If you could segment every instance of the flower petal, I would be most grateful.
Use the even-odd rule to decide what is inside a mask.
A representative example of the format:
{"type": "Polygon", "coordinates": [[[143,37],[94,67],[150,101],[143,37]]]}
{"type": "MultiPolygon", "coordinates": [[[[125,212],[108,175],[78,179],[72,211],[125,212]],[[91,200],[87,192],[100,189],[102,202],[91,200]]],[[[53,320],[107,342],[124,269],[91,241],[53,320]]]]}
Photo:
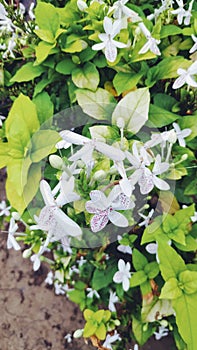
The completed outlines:
{"type": "Polygon", "coordinates": [[[97,232],[103,229],[107,224],[109,220],[108,217],[108,215],[103,213],[98,214],[94,215],[90,222],[91,228],[93,232],[97,232]]]}
{"type": "Polygon", "coordinates": [[[185,75],[178,77],[174,82],[172,86],[173,89],[177,89],[181,87],[186,83],[186,79],[185,75]]]}
{"type": "Polygon", "coordinates": [[[106,59],[110,62],[114,62],[116,60],[117,54],[117,47],[113,44],[111,40],[107,40],[109,41],[106,43],[105,51],[105,55],[106,59]]]}
{"type": "Polygon", "coordinates": [[[96,141],[95,144],[95,149],[105,155],[111,159],[115,161],[121,161],[125,159],[125,155],[124,152],[117,148],[99,141],[96,141]]]}
{"type": "Polygon", "coordinates": [[[69,130],[64,130],[60,132],[60,137],[61,135],[62,139],[72,144],[79,145],[84,145],[86,143],[91,141],[90,139],[84,136],[78,134],[69,130]]]}
{"type": "Polygon", "coordinates": [[[119,227],[128,227],[128,221],[124,215],[115,211],[111,211],[110,213],[109,211],[108,217],[111,222],[115,225],[119,227]]]}
{"type": "Polygon", "coordinates": [[[128,291],[130,286],[130,282],[128,278],[125,276],[123,278],[123,283],[122,281],[123,285],[123,289],[124,291],[128,291]]]}
{"type": "Polygon", "coordinates": [[[52,191],[49,184],[45,180],[41,180],[40,183],[40,190],[43,198],[46,205],[47,206],[53,206],[55,204],[55,200],[53,196],[52,191]]]}
{"type": "Polygon", "coordinates": [[[154,175],[153,176],[153,181],[155,186],[161,190],[169,190],[170,188],[169,184],[165,181],[159,178],[154,175]]]}

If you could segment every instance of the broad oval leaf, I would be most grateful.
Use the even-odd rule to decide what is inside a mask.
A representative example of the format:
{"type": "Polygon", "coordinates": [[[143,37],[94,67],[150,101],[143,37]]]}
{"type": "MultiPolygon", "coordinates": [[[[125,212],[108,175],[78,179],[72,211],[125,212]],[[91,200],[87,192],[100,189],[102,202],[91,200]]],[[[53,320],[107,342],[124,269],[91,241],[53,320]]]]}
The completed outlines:
{"type": "Polygon", "coordinates": [[[94,91],[95,91],[99,83],[99,75],[98,71],[95,66],[95,65],[89,62],[82,67],[76,68],[72,71],[72,80],[77,87],[84,89],[88,89],[94,91]]]}
{"type": "Polygon", "coordinates": [[[115,107],[116,102],[114,98],[109,92],[104,89],[100,88],[99,88],[94,92],[85,89],[77,90],[76,93],[77,100],[83,111],[87,114],[95,119],[100,120],[110,120],[111,118],[112,113],[115,107]]]}
{"type": "Polygon", "coordinates": [[[10,82],[24,82],[32,80],[37,77],[38,77],[44,72],[46,68],[41,66],[33,66],[34,62],[28,62],[28,63],[22,66],[10,80],[10,82]]]}
{"type": "Polygon", "coordinates": [[[149,106],[150,102],[150,94],[148,88],[143,88],[136,90],[129,93],[118,103],[112,115],[112,123],[117,125],[118,118],[122,118],[125,124],[125,129],[135,134],[141,129],[148,119],[149,106]]]}

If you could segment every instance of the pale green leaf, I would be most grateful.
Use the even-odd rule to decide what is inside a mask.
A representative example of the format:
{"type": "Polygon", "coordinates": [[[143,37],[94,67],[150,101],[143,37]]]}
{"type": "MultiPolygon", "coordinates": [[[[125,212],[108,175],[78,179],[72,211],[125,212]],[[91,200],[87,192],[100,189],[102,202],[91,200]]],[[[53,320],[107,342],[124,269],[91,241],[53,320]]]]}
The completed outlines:
{"type": "Polygon", "coordinates": [[[30,155],[32,162],[38,162],[50,154],[56,152],[55,144],[60,140],[60,136],[59,135],[56,131],[52,130],[39,130],[39,131],[35,133],[32,137],[32,144],[31,155],[30,155]]]}
{"type": "Polygon", "coordinates": [[[85,325],[83,333],[83,337],[85,338],[89,338],[90,336],[94,335],[97,328],[97,323],[95,321],[89,320],[85,325]]]}
{"type": "Polygon", "coordinates": [[[53,33],[49,30],[40,29],[36,29],[35,31],[34,29],[35,34],[42,40],[49,43],[53,44],[55,41],[55,39],[53,33]]]}
{"type": "Polygon", "coordinates": [[[136,271],[143,270],[144,270],[145,266],[148,264],[148,260],[147,259],[139,250],[135,249],[134,248],[132,256],[132,260],[134,267],[136,271]]]}
{"type": "Polygon", "coordinates": [[[179,281],[182,283],[183,287],[184,293],[189,294],[197,293],[197,271],[192,271],[186,270],[188,271],[184,271],[179,274],[179,281]]]}
{"type": "Polygon", "coordinates": [[[99,77],[99,73],[95,66],[95,65],[90,62],[87,62],[83,67],[75,68],[72,72],[72,79],[75,85],[80,88],[84,89],[88,89],[94,91],[95,91],[99,83],[100,78],[99,77]]]}
{"type": "Polygon", "coordinates": [[[39,1],[37,6],[35,10],[36,22],[40,30],[41,29],[47,30],[49,31],[55,36],[56,33],[60,25],[60,20],[58,12],[55,7],[51,4],[40,1],[39,1]]]}
{"type": "Polygon", "coordinates": [[[159,264],[162,276],[163,276],[164,280],[167,280],[171,278],[177,278],[178,274],[181,272],[186,270],[186,267],[183,259],[182,258],[173,248],[169,246],[167,242],[164,242],[160,239],[159,238],[158,253],[160,264],[159,264]]]}
{"type": "Polygon", "coordinates": [[[172,305],[171,300],[163,299],[159,299],[156,297],[155,296],[151,303],[150,304],[150,300],[146,300],[148,299],[144,298],[143,301],[141,314],[143,323],[144,322],[154,322],[158,320],[168,316],[174,314],[174,310],[172,309],[172,305]]]}
{"type": "Polygon", "coordinates": [[[186,138],[188,142],[189,141],[193,139],[197,136],[197,122],[196,124],[197,115],[193,115],[189,116],[190,115],[181,117],[179,124],[181,129],[190,128],[192,131],[190,135],[186,138]]]}
{"type": "Polygon", "coordinates": [[[167,281],[163,287],[161,291],[160,298],[163,299],[174,299],[178,298],[182,295],[182,291],[179,286],[178,284],[178,280],[174,277],[173,277],[168,280],[167,281]]]}
{"type": "Polygon", "coordinates": [[[84,112],[95,119],[102,120],[110,120],[111,118],[112,113],[115,107],[116,102],[113,96],[107,91],[101,88],[99,88],[94,92],[87,90],[77,90],[76,93],[77,100],[80,106],[84,112]]]}
{"type": "Polygon", "coordinates": [[[176,313],[176,321],[178,328],[179,331],[184,341],[186,342],[187,346],[187,350],[196,350],[197,338],[196,326],[197,304],[197,293],[189,295],[183,293],[181,297],[177,299],[173,300],[173,307],[176,313]]]}
{"type": "Polygon", "coordinates": [[[55,46],[56,45],[55,43],[53,44],[42,41],[41,41],[35,49],[36,53],[36,60],[37,58],[36,63],[38,64],[42,63],[48,56],[52,51],[52,50],[55,46]]]}
{"type": "Polygon", "coordinates": [[[148,119],[148,115],[150,100],[150,94],[148,88],[143,88],[130,92],[122,99],[120,101],[117,105],[112,115],[112,123],[117,125],[118,118],[122,118],[125,124],[125,129],[133,133],[137,133],[146,122],[148,119]]]}
{"type": "Polygon", "coordinates": [[[17,148],[21,150],[21,157],[25,157],[26,149],[29,145],[30,140],[32,135],[39,127],[39,122],[37,116],[36,108],[33,102],[26,96],[20,94],[18,98],[14,102],[5,123],[6,129],[6,135],[8,139],[8,143],[11,140],[13,148],[17,148]]]}
{"type": "Polygon", "coordinates": [[[146,330],[144,330],[144,328],[145,324],[143,323],[134,316],[132,314],[132,329],[137,342],[138,342],[140,346],[144,345],[151,335],[154,333],[155,329],[155,328],[150,325],[149,324],[146,330]]]}
{"type": "Polygon", "coordinates": [[[97,337],[97,338],[101,340],[105,340],[106,336],[106,327],[102,321],[99,326],[97,328],[95,332],[95,334],[97,337]]]}

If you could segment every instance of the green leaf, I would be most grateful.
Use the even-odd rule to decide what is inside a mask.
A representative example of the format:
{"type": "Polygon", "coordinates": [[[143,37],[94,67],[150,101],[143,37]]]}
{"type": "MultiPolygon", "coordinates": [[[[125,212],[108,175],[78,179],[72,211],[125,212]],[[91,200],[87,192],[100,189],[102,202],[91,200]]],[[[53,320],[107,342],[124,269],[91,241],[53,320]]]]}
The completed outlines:
{"type": "Polygon", "coordinates": [[[194,350],[196,349],[197,339],[196,324],[197,306],[197,293],[189,295],[185,294],[182,294],[180,298],[173,300],[173,307],[176,313],[176,321],[178,328],[179,331],[184,341],[186,342],[187,346],[187,350],[194,350]]]}
{"type": "Polygon", "coordinates": [[[162,276],[163,276],[164,280],[167,280],[171,278],[176,278],[180,272],[185,271],[186,267],[184,261],[178,253],[171,247],[165,242],[164,242],[160,239],[158,243],[159,243],[158,248],[158,253],[160,264],[159,264],[162,276]]]}
{"type": "Polygon", "coordinates": [[[92,288],[98,291],[99,290],[103,288],[109,287],[107,286],[113,281],[113,277],[117,269],[118,268],[110,266],[105,269],[107,270],[103,270],[95,269],[92,279],[92,288]]]}
{"type": "Polygon", "coordinates": [[[104,315],[105,310],[101,309],[103,310],[99,310],[95,312],[93,316],[94,320],[95,320],[99,323],[101,323],[102,320],[104,315]]]}
{"type": "Polygon", "coordinates": [[[35,10],[36,22],[40,30],[41,29],[47,30],[50,32],[55,36],[57,31],[59,28],[60,24],[60,20],[59,15],[55,7],[51,4],[40,1],[39,1],[37,6],[35,10]]]}
{"type": "Polygon", "coordinates": [[[184,194],[185,195],[196,195],[197,193],[197,180],[195,177],[195,179],[191,181],[185,189],[184,194]]]}
{"type": "Polygon", "coordinates": [[[187,141],[189,141],[193,139],[197,136],[197,125],[196,121],[197,115],[194,115],[190,116],[183,116],[180,120],[180,128],[182,129],[189,128],[193,131],[192,132],[187,138],[187,141]]]}
{"type": "Polygon", "coordinates": [[[142,284],[147,280],[147,276],[145,272],[141,270],[142,271],[138,271],[133,274],[130,280],[130,287],[135,287],[142,284]]]}
{"type": "Polygon", "coordinates": [[[41,66],[33,66],[34,62],[28,62],[19,69],[16,73],[10,80],[10,82],[23,82],[32,80],[35,78],[40,76],[45,70],[45,68],[41,66]]]}
{"type": "Polygon", "coordinates": [[[134,74],[135,73],[130,73],[118,72],[115,76],[113,80],[113,84],[119,96],[123,91],[129,90],[135,87],[143,75],[142,73],[138,73],[134,74]]]}
{"type": "Polygon", "coordinates": [[[72,72],[72,79],[75,85],[80,88],[84,89],[88,89],[94,91],[96,90],[99,83],[99,75],[98,71],[95,66],[95,65],[90,62],[89,62],[84,65],[84,66],[79,68],[75,68],[72,72]]]}
{"type": "Polygon", "coordinates": [[[42,63],[48,56],[50,53],[51,55],[52,50],[55,46],[56,45],[55,43],[53,44],[42,41],[41,41],[35,49],[36,53],[36,60],[37,58],[36,63],[38,64],[42,63]]]}
{"type": "Polygon", "coordinates": [[[95,119],[102,120],[109,120],[111,119],[111,115],[114,109],[116,103],[114,97],[107,91],[101,88],[99,88],[94,92],[87,90],[77,90],[76,93],[77,100],[83,111],[95,119]]]}
{"type": "Polygon", "coordinates": [[[49,78],[44,78],[38,82],[35,87],[33,97],[37,97],[35,96],[37,95],[44,90],[45,87],[49,86],[49,85],[53,80],[52,78],[48,79],[49,78]]]}
{"type": "Polygon", "coordinates": [[[125,124],[125,129],[135,134],[138,132],[148,119],[148,115],[150,100],[150,94],[148,88],[142,88],[128,93],[123,99],[122,98],[115,108],[112,115],[112,123],[117,124],[118,119],[122,118],[125,124]]]}
{"type": "Polygon", "coordinates": [[[167,281],[163,287],[161,291],[160,298],[163,299],[175,299],[179,298],[182,294],[182,290],[180,289],[178,280],[174,277],[173,277],[168,280],[167,281]]]}
{"type": "Polygon", "coordinates": [[[105,327],[104,323],[100,323],[100,324],[97,328],[95,332],[95,336],[96,335],[98,339],[103,340],[106,338],[106,331],[107,333],[106,326],[105,327]]]}
{"type": "MultiPolygon", "coordinates": [[[[83,51],[87,47],[87,43],[85,41],[78,38],[76,38],[76,40],[71,42],[67,42],[65,46],[61,47],[61,50],[64,52],[70,53],[74,53],[83,51]]],[[[68,39],[69,41],[69,36],[68,39]]]]}
{"type": "Polygon", "coordinates": [[[139,250],[135,249],[133,251],[132,258],[133,264],[136,271],[143,270],[144,270],[145,266],[148,264],[148,260],[147,259],[139,250]]]}
{"type": "Polygon", "coordinates": [[[148,121],[146,124],[147,126],[154,127],[162,127],[170,124],[179,118],[179,115],[178,115],[152,104],[150,104],[149,114],[148,121]]]}
{"type": "Polygon", "coordinates": [[[55,68],[58,73],[66,75],[70,75],[72,72],[75,67],[76,69],[76,64],[73,63],[72,59],[68,58],[65,59],[57,63],[56,68],[55,68]]]}
{"type": "Polygon", "coordinates": [[[94,335],[96,330],[97,330],[97,323],[95,321],[89,320],[85,325],[83,333],[83,337],[88,338],[93,335],[94,335]]]}
{"type": "Polygon", "coordinates": [[[179,27],[175,25],[169,24],[171,25],[166,25],[161,27],[160,38],[162,39],[169,36],[177,35],[182,33],[182,29],[179,27]]]}
{"type": "Polygon", "coordinates": [[[54,111],[54,107],[52,102],[47,92],[43,92],[34,97],[33,101],[36,106],[38,118],[39,118],[40,125],[43,125],[47,120],[52,118],[54,111]]]}
{"type": "Polygon", "coordinates": [[[93,311],[89,309],[85,309],[83,313],[85,321],[86,320],[87,321],[91,319],[93,318],[91,317],[95,314],[94,313],[93,311]]]}
{"type": "Polygon", "coordinates": [[[144,271],[148,277],[149,279],[153,279],[154,278],[158,275],[160,270],[159,271],[159,266],[157,262],[151,262],[145,266],[144,271]]]}
{"type": "Polygon", "coordinates": [[[196,251],[197,249],[197,240],[189,234],[185,236],[185,245],[181,244],[177,242],[174,242],[175,246],[180,250],[187,252],[192,251],[196,251]]]}
{"type": "Polygon", "coordinates": [[[146,342],[154,332],[155,330],[155,328],[150,325],[145,329],[144,328],[145,324],[140,321],[134,316],[132,316],[132,329],[137,342],[141,345],[141,346],[145,344],[146,342]]]}
{"type": "Polygon", "coordinates": [[[38,162],[50,154],[56,152],[55,144],[60,140],[60,136],[59,135],[56,131],[52,130],[39,130],[39,131],[35,133],[32,137],[32,147],[30,156],[33,163],[34,162],[38,162]]]}
{"type": "Polygon", "coordinates": [[[182,283],[183,287],[184,293],[189,294],[197,293],[197,271],[192,271],[186,270],[188,271],[184,271],[179,274],[179,281],[182,283]]]}

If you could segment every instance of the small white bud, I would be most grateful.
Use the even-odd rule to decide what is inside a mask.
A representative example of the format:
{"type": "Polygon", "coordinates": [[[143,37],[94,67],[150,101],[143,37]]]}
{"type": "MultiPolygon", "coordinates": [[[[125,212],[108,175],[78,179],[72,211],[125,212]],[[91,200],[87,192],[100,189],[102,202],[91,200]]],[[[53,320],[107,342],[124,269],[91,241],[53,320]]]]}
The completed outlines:
{"type": "Polygon", "coordinates": [[[97,181],[98,180],[102,180],[106,178],[106,172],[103,170],[99,170],[97,171],[96,171],[93,177],[95,181],[96,180],[97,181]]]}
{"type": "Polygon", "coordinates": [[[50,155],[49,157],[49,161],[51,166],[56,169],[61,170],[63,169],[64,163],[61,157],[60,157],[56,155],[50,155]]]}
{"type": "Polygon", "coordinates": [[[25,259],[30,257],[32,253],[32,247],[31,247],[28,249],[24,250],[22,256],[24,257],[22,258],[26,258],[25,259]]]}
{"type": "Polygon", "coordinates": [[[117,120],[117,124],[118,128],[122,129],[123,128],[125,127],[125,122],[123,118],[119,117],[117,120]]]}
{"type": "Polygon", "coordinates": [[[184,161],[188,158],[188,154],[183,154],[181,158],[182,161],[184,161]]]}
{"type": "Polygon", "coordinates": [[[18,219],[19,221],[21,217],[19,213],[17,212],[12,212],[12,217],[17,221],[18,219]]]}
{"type": "Polygon", "coordinates": [[[78,329],[74,332],[73,336],[74,338],[78,338],[82,337],[84,329],[78,329]]]}

